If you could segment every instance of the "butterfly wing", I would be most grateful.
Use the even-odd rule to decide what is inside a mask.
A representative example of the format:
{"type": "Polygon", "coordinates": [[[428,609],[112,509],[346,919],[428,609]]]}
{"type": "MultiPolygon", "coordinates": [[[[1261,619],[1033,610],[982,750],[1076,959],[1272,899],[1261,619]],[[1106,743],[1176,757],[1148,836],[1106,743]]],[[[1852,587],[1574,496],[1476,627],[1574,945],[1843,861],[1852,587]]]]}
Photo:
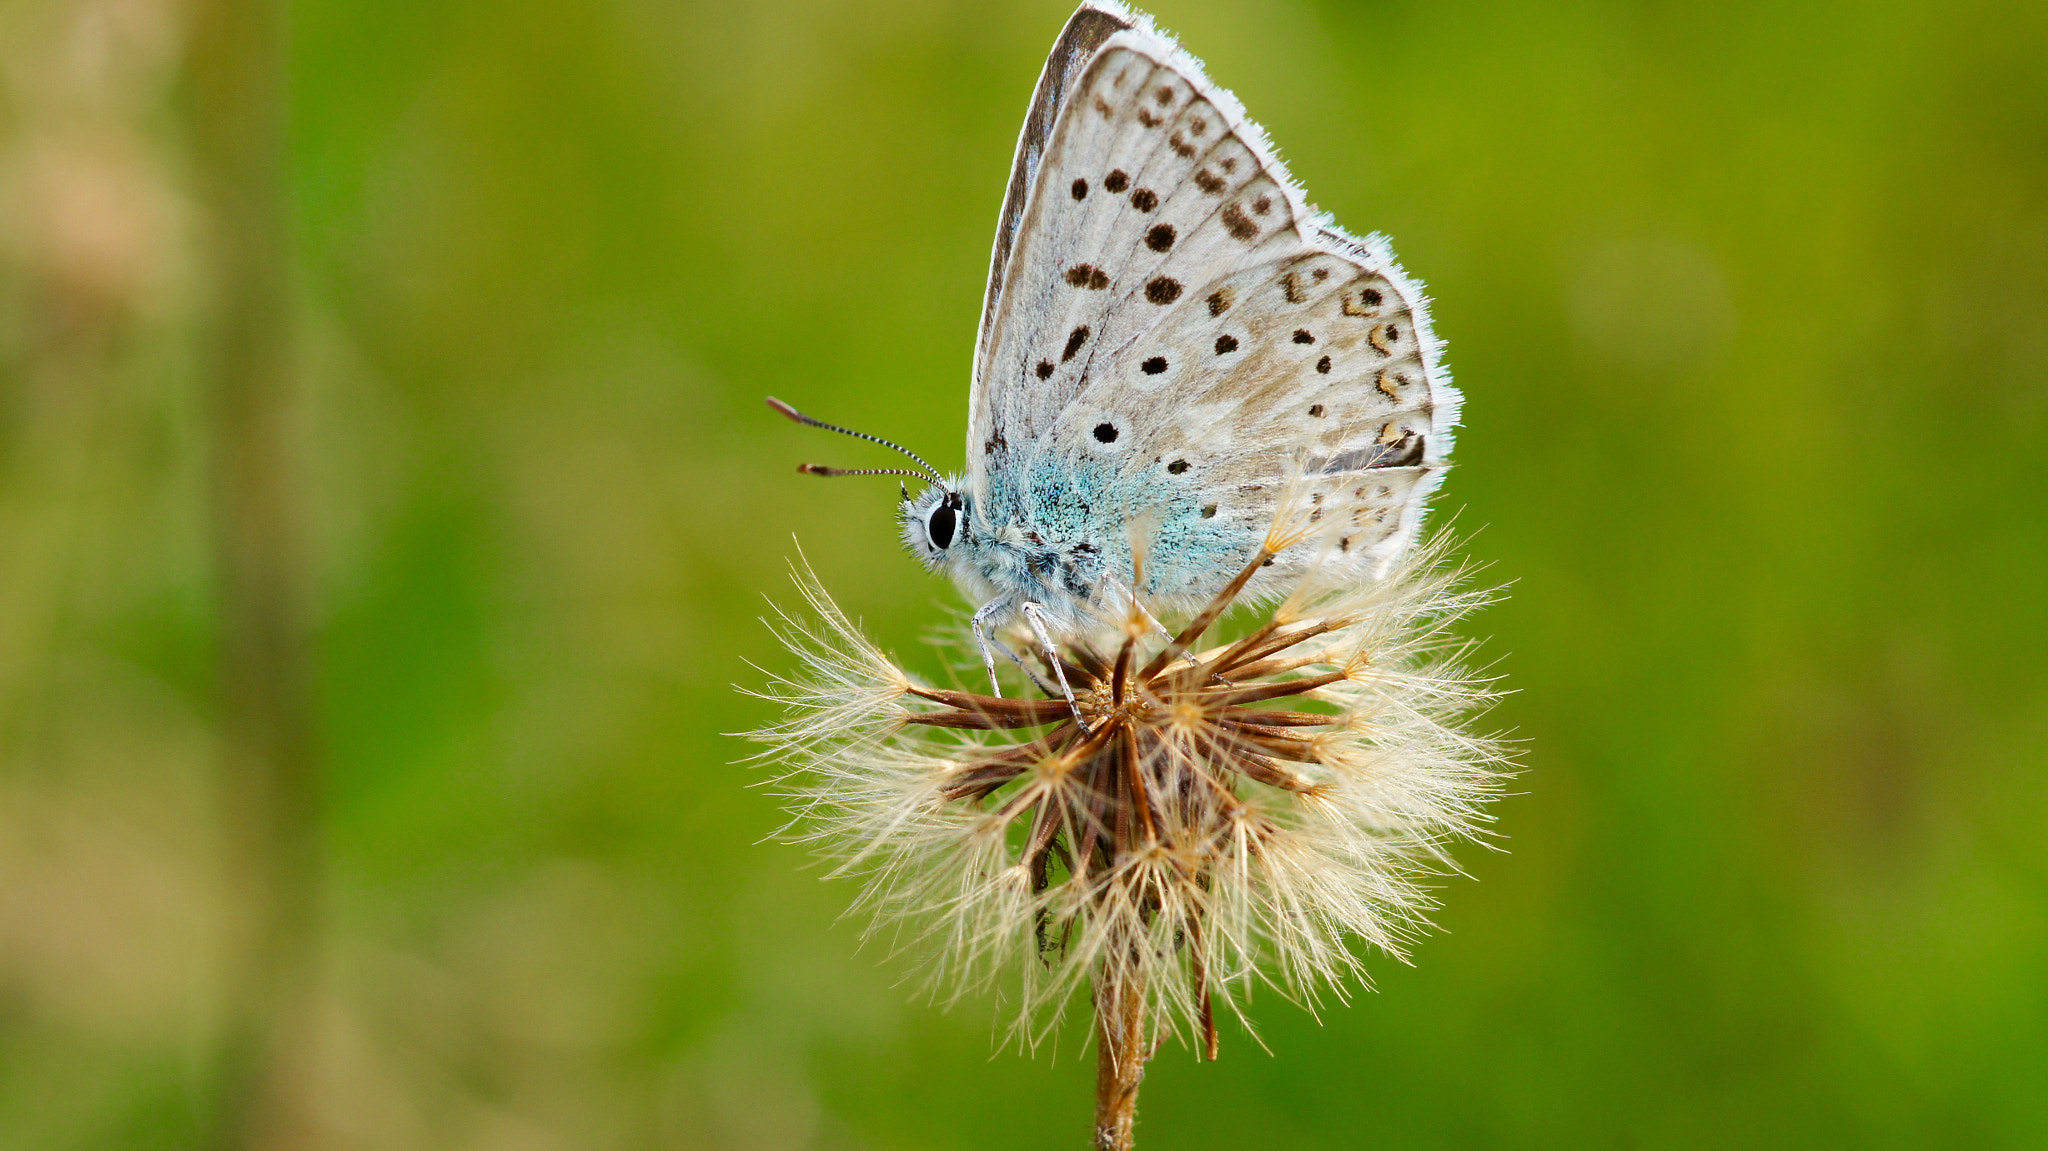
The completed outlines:
{"type": "Polygon", "coordinates": [[[1353,239],[1313,210],[1234,97],[1207,81],[1198,62],[1144,20],[1117,9],[1085,6],[1070,23],[1034,99],[998,240],[970,405],[970,482],[996,518],[1044,514],[1023,478],[1046,466],[1108,469],[1124,478],[1116,490],[1200,521],[1179,555],[1160,554],[1161,564],[1228,572],[1258,544],[1288,478],[1306,473],[1304,495],[1332,528],[1333,561],[1375,575],[1410,544],[1448,457],[1459,398],[1443,368],[1420,286],[1401,272],[1381,238],[1353,239]],[[1077,48],[1098,35],[1097,45],[1082,58],[1077,48]]]}
{"type": "Polygon", "coordinates": [[[1043,68],[1020,134],[995,238],[980,330],[975,391],[979,395],[979,365],[986,359],[987,345],[1003,293],[1005,277],[1037,171],[1057,117],[1081,68],[1111,35],[1133,27],[1133,16],[1121,6],[1086,3],[1070,18],[1043,68]]]}

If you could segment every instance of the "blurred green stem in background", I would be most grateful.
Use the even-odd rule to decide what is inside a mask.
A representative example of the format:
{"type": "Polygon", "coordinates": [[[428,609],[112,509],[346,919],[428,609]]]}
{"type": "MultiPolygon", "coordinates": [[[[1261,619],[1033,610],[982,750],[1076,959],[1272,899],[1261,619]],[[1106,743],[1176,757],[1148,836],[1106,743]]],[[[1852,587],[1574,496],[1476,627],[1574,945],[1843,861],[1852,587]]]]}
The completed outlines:
{"type": "Polygon", "coordinates": [[[284,146],[283,10],[272,0],[203,0],[196,7],[188,60],[191,126],[199,194],[207,217],[212,307],[204,360],[213,433],[211,490],[219,603],[223,826],[233,912],[227,986],[230,1006],[219,1069],[215,1142],[222,1147],[294,1146],[288,1077],[290,1037],[303,1026],[309,981],[317,854],[317,763],[294,464],[288,417],[293,367],[288,239],[281,172],[284,146]]]}

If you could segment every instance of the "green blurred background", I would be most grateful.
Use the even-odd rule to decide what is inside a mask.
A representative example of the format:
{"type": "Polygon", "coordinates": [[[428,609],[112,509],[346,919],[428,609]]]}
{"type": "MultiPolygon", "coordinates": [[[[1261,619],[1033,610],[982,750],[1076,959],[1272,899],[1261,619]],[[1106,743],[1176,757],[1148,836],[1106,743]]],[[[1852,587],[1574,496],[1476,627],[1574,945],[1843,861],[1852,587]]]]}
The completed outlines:
{"type": "MultiPolygon", "coordinates": [[[[319,733],[317,941],[290,1043],[261,1077],[275,1121],[248,1137],[223,1057],[241,994],[223,958],[242,914],[230,842],[240,800],[221,763],[220,633],[205,325],[219,301],[188,119],[189,6],[173,0],[13,0],[0,11],[0,1136],[5,1148],[191,1148],[218,1141],[326,1149],[1081,1147],[1093,1077],[1077,1030],[1034,1059],[994,1050],[1000,1001],[931,1009],[839,914],[852,893],[769,835],[780,817],[727,736],[770,715],[731,689],[789,664],[756,620],[800,543],[840,601],[914,665],[937,670],[919,638],[952,597],[895,543],[892,482],[806,480],[794,462],[888,463],[867,448],[786,425],[760,405],[772,393],[959,466],[969,362],[994,216],[1029,88],[1068,10],[1058,0],[710,3],[639,0],[311,0],[290,5],[285,118],[295,369],[282,424],[319,733]]],[[[1314,197],[1353,230],[1384,230],[1430,289],[1469,406],[1443,510],[1512,596],[1473,624],[1515,692],[1492,722],[1525,741],[1516,793],[1496,806],[1506,855],[1472,849],[1412,967],[1375,958],[1376,990],[1314,1017],[1270,994],[1252,1007],[1270,1054],[1234,1027],[1216,1066],[1169,1047],[1145,1085],[1139,1141],[1150,1148],[2048,1147],[2048,497],[2048,9],[2037,3],[1182,2],[1156,12],[1268,126],[1314,197]]]]}

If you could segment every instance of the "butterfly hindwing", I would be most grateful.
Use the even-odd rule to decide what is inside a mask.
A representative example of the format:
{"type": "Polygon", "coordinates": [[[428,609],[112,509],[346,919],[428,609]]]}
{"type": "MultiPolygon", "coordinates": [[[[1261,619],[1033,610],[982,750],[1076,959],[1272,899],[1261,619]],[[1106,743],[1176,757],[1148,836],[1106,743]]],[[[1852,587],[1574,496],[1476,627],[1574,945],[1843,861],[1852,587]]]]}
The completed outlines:
{"type": "Polygon", "coordinates": [[[1136,489],[1162,493],[1166,501],[1197,504],[1212,517],[1239,524],[1247,552],[1271,523],[1279,490],[1297,473],[1317,520],[1346,525],[1331,534],[1340,561],[1376,573],[1412,539],[1422,505],[1445,452],[1437,418],[1442,394],[1425,361],[1427,331],[1420,332],[1395,280],[1351,253],[1298,248],[1289,254],[1201,285],[1201,293],[1166,316],[1108,363],[1056,423],[1048,444],[1079,445],[1082,455],[1151,473],[1136,489]],[[1115,441],[1104,444],[1088,433],[1106,421],[1120,429],[1115,441]]]}

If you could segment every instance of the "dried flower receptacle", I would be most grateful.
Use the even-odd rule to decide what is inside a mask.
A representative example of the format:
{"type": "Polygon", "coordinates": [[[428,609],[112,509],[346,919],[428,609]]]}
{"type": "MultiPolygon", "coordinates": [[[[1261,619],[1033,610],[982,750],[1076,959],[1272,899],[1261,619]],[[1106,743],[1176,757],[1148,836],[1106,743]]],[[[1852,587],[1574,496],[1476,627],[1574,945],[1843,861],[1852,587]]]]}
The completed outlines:
{"type": "Polygon", "coordinates": [[[1321,586],[1312,575],[1264,619],[1228,644],[1198,646],[1273,552],[1264,550],[1169,643],[1156,640],[1141,612],[1108,633],[1067,643],[1061,666],[1080,706],[1078,720],[1063,697],[1011,698],[920,685],[862,637],[811,579],[799,577],[818,622],[783,621],[782,637],[806,661],[808,675],[779,684],[788,719],[756,734],[791,771],[798,837],[822,842],[868,879],[863,901],[929,948],[933,975],[964,991],[1014,967],[1021,972],[1020,1036],[1037,1039],[1083,977],[1093,981],[1098,1052],[1098,1146],[1129,1147],[1139,1073],[1163,1033],[1185,1031],[1201,1055],[1215,1057],[1217,1001],[1231,1008],[1256,975],[1306,1003],[1361,971],[1348,935],[1395,953],[1429,904],[1416,879],[1441,869],[1447,842],[1473,834],[1499,778],[1499,749],[1460,731],[1456,723],[1492,697],[1488,685],[1460,668],[1451,623],[1482,600],[1428,555],[1372,585],[1321,586]]]}

